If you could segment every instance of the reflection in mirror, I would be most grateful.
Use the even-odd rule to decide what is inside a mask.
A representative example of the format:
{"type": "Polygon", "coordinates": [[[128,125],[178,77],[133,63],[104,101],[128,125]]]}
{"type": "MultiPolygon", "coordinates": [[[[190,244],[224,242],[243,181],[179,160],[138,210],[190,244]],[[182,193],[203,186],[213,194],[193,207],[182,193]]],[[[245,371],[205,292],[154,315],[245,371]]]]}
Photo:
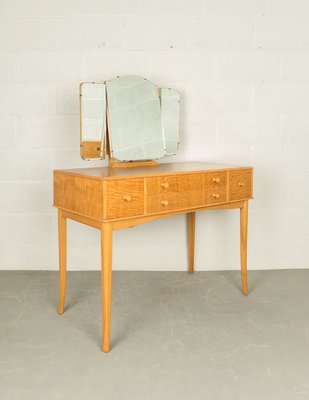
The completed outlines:
{"type": "Polygon", "coordinates": [[[89,83],[85,82],[80,85],[80,114],[81,122],[80,126],[81,132],[81,156],[85,159],[95,159],[93,158],[101,159],[105,158],[105,148],[106,126],[106,87],[104,83],[89,83]]]}
{"type": "Polygon", "coordinates": [[[166,155],[171,155],[175,154],[178,150],[179,146],[179,105],[180,99],[178,91],[171,89],[161,88],[161,111],[162,125],[164,134],[166,150],[166,155]]]}
{"type": "Polygon", "coordinates": [[[108,109],[108,126],[111,156],[121,161],[129,161],[157,159],[162,157],[166,154],[161,118],[161,109],[158,89],[155,85],[143,78],[135,76],[121,76],[106,82],[108,109]]]}

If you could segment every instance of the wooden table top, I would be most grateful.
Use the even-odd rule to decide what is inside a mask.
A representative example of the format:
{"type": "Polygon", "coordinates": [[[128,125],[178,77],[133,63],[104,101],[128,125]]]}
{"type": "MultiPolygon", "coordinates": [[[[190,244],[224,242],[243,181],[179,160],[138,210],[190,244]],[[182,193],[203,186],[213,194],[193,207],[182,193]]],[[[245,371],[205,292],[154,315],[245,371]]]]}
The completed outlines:
{"type": "Polygon", "coordinates": [[[166,175],[175,174],[182,174],[195,172],[216,171],[242,169],[253,169],[249,166],[238,166],[215,163],[199,162],[175,162],[171,163],[160,163],[154,166],[136,167],[124,167],[112,168],[106,167],[86,168],[55,170],[54,173],[73,175],[86,177],[92,179],[103,180],[113,178],[143,177],[148,176],[166,175]]]}

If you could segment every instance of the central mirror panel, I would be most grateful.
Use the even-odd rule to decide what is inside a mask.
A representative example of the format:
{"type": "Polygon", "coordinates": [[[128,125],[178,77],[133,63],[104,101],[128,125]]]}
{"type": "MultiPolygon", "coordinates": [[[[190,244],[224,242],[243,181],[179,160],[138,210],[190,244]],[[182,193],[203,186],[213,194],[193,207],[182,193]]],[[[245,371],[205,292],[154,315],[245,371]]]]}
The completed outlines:
{"type": "Polygon", "coordinates": [[[143,78],[135,76],[121,76],[106,82],[108,115],[108,126],[111,156],[121,161],[126,161],[149,160],[161,158],[166,154],[166,150],[161,115],[161,107],[159,95],[159,91],[156,85],[143,78]]]}

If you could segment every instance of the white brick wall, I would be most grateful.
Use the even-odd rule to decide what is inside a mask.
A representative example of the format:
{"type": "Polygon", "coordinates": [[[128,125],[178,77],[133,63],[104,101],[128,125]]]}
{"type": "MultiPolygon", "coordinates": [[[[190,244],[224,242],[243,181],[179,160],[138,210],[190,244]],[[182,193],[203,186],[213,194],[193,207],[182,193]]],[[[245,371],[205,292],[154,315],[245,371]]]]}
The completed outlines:
{"type": "MultiPolygon", "coordinates": [[[[305,0],[73,0],[0,0],[0,269],[57,269],[57,228],[56,213],[52,206],[52,170],[56,168],[83,167],[101,165],[106,162],[84,162],[79,156],[78,86],[80,81],[108,79],[120,74],[135,74],[144,76],[160,85],[178,88],[181,93],[181,148],[179,154],[164,161],[199,160],[253,165],[255,169],[255,199],[250,206],[249,268],[308,268],[309,221],[309,2],[305,0]]],[[[184,215],[114,233],[114,267],[120,269],[186,270],[186,227],[184,215]]],[[[198,270],[239,269],[238,211],[198,213],[197,226],[196,265],[198,270]]],[[[99,269],[99,233],[95,230],[70,221],[69,226],[69,269],[99,269]]]]}

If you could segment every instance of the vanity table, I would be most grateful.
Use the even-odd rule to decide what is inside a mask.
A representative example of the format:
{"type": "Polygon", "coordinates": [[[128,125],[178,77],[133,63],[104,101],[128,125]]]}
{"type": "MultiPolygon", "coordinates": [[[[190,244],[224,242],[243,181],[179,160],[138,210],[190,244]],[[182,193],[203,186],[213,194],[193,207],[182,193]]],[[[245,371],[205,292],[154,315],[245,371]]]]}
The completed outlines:
{"type": "Polygon", "coordinates": [[[67,218],[101,230],[102,296],[102,350],[109,353],[110,347],[111,297],[112,289],[112,238],[114,230],[132,227],[136,225],[179,214],[188,214],[188,269],[191,274],[194,270],[195,212],[203,210],[230,209],[240,209],[240,244],[242,292],[248,295],[247,280],[247,238],[248,200],[252,198],[253,184],[253,171],[251,167],[242,167],[196,162],[186,163],[163,163],[155,165],[132,167],[89,168],[54,171],[54,205],[58,210],[59,244],[60,290],[58,311],[61,315],[64,310],[66,283],[66,254],[67,218]]]}
{"type": "Polygon", "coordinates": [[[187,214],[188,222],[188,269],[191,274],[194,270],[195,211],[240,208],[240,245],[242,292],[248,295],[247,280],[247,238],[248,200],[252,198],[253,188],[253,171],[251,167],[241,167],[199,162],[173,163],[157,163],[157,159],[177,153],[179,146],[179,111],[180,97],[177,90],[169,88],[160,88],[145,78],[127,75],[100,82],[83,82],[80,86],[80,141],[81,157],[86,160],[109,158],[109,167],[62,170],[54,170],[54,205],[58,210],[60,287],[58,311],[61,315],[64,311],[66,284],[67,218],[101,230],[102,328],[102,350],[107,353],[110,349],[111,294],[112,288],[112,238],[114,230],[127,228],[158,219],[181,214],[187,214]]]}

